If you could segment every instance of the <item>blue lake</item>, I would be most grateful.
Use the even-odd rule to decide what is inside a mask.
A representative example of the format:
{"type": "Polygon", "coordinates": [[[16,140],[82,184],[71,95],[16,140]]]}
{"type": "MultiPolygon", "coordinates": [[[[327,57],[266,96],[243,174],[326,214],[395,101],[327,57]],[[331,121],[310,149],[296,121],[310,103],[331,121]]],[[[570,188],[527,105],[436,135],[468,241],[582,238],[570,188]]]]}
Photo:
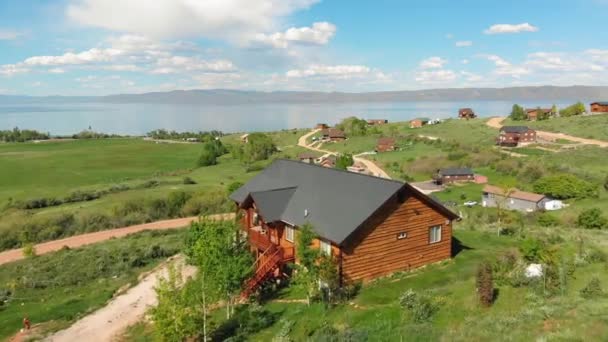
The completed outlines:
{"type": "MultiPolygon", "coordinates": [[[[310,127],[319,122],[333,124],[348,116],[356,116],[368,119],[387,119],[391,121],[403,121],[418,117],[441,118],[456,117],[458,108],[471,106],[480,117],[505,115],[509,113],[514,102],[519,103],[525,107],[552,106],[552,101],[519,102],[515,101],[467,101],[468,102],[387,102],[324,104],[257,104],[214,106],[206,105],[130,104],[84,103],[49,104],[39,103],[34,104],[0,103],[0,129],[10,129],[17,127],[24,129],[35,129],[57,135],[64,135],[76,133],[90,127],[95,131],[119,134],[141,135],[158,128],[181,131],[197,131],[218,130],[226,132],[268,131],[292,128],[303,128],[310,127]]],[[[574,100],[554,103],[559,106],[571,104],[574,100]]]]}

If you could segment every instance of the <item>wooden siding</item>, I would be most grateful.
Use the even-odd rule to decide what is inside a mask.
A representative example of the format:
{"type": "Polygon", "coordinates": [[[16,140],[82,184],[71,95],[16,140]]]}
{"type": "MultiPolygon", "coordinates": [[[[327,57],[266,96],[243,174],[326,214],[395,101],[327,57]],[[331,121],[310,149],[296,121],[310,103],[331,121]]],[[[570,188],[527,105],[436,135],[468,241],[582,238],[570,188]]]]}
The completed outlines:
{"type": "Polygon", "coordinates": [[[599,103],[592,103],[590,106],[590,111],[593,113],[608,113],[608,105],[603,105],[599,103]]]}
{"type": "Polygon", "coordinates": [[[369,220],[358,234],[354,237],[342,248],[341,259],[342,276],[345,281],[360,280],[368,280],[396,272],[416,268],[431,263],[451,258],[451,225],[447,218],[420,200],[414,197],[409,197],[401,204],[395,196],[385,206],[382,211],[369,220]],[[440,242],[429,244],[429,228],[436,225],[442,225],[442,237],[440,242]],[[408,233],[406,238],[398,240],[397,235],[402,232],[408,233]]]}

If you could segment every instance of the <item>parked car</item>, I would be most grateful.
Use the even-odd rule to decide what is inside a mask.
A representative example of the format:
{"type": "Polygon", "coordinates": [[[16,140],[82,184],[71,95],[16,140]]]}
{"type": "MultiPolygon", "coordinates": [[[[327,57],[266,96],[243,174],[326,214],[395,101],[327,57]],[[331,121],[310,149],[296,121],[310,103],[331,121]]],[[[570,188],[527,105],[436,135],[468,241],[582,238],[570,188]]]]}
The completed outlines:
{"type": "Polygon", "coordinates": [[[476,201],[466,201],[468,202],[464,202],[463,204],[468,207],[472,207],[478,204],[478,202],[476,201]]]}

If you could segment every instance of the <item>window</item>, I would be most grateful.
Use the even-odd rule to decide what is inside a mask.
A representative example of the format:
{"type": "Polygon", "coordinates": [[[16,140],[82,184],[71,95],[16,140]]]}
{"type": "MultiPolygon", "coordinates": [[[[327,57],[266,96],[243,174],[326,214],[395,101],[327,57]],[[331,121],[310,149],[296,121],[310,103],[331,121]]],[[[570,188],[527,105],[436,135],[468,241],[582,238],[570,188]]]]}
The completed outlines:
{"type": "Polygon", "coordinates": [[[253,224],[254,226],[258,226],[260,223],[260,221],[259,214],[254,212],[253,217],[253,224]]]}
{"type": "Polygon", "coordinates": [[[321,240],[320,241],[320,247],[321,253],[322,253],[326,255],[331,256],[331,244],[325,241],[321,240]]]}
{"type": "Polygon", "coordinates": [[[399,232],[397,235],[397,240],[401,240],[407,238],[407,232],[399,232]]]}
{"type": "Polygon", "coordinates": [[[294,242],[294,229],[291,227],[285,227],[285,239],[290,242],[294,242]]]}
{"type": "Polygon", "coordinates": [[[438,226],[432,226],[429,230],[429,243],[436,243],[441,241],[442,228],[441,225],[436,225],[438,226]]]}

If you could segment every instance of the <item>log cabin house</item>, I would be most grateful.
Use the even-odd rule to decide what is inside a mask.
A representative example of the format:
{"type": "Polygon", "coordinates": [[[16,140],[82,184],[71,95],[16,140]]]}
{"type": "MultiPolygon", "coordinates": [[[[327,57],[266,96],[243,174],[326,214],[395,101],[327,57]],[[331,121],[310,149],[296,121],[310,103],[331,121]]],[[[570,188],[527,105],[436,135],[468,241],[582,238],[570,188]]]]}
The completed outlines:
{"type": "Polygon", "coordinates": [[[322,129],[320,130],[327,129],[330,127],[327,124],[323,123],[318,123],[315,128],[318,129],[322,129]]]}
{"type": "Polygon", "coordinates": [[[472,119],[476,118],[476,114],[474,112],[471,108],[460,108],[458,112],[458,117],[461,119],[472,119]]]}
{"type": "Polygon", "coordinates": [[[475,175],[472,169],[468,168],[445,168],[437,171],[437,173],[434,178],[435,184],[446,184],[464,182],[471,182],[475,181],[475,175]]]}
{"type": "Polygon", "coordinates": [[[394,138],[386,137],[382,137],[378,139],[376,148],[375,149],[376,152],[385,152],[394,151],[396,148],[396,142],[394,138]]]}
{"type": "Polygon", "coordinates": [[[608,101],[603,101],[605,102],[594,102],[590,104],[590,112],[593,114],[604,113],[608,113],[608,101]]]}
{"type": "Polygon", "coordinates": [[[346,136],[344,132],[338,129],[332,128],[328,128],[330,129],[325,129],[321,131],[322,140],[329,141],[337,142],[338,141],[342,141],[346,140],[346,136]]]}
{"type": "Polygon", "coordinates": [[[367,122],[368,125],[380,125],[387,124],[388,122],[388,120],[384,119],[368,119],[367,122]]]}
{"type": "Polygon", "coordinates": [[[526,112],[528,120],[533,121],[534,121],[538,120],[539,115],[543,115],[550,116],[554,114],[552,108],[529,108],[531,109],[526,109],[526,112]]]}
{"type": "Polygon", "coordinates": [[[438,202],[423,194],[407,183],[287,160],[276,160],[253,179],[230,195],[242,216],[241,222],[257,260],[255,276],[246,284],[244,295],[252,294],[262,282],[279,274],[287,263],[297,262],[296,248],[298,228],[310,223],[318,237],[313,243],[313,247],[334,258],[337,264],[341,283],[360,280],[365,281],[400,271],[408,270],[450,258],[452,245],[452,221],[459,217],[438,202]]]}
{"type": "Polygon", "coordinates": [[[307,152],[305,152],[298,155],[298,159],[302,162],[306,163],[313,164],[316,162],[317,157],[313,153],[307,152]]]}
{"type": "Polygon", "coordinates": [[[431,121],[429,118],[416,118],[412,120],[409,123],[410,128],[419,128],[427,124],[431,121]]]}
{"type": "Polygon", "coordinates": [[[328,156],[322,157],[319,163],[321,166],[329,168],[334,168],[336,165],[337,157],[334,155],[330,155],[328,156]]]}
{"type": "Polygon", "coordinates": [[[497,144],[500,146],[514,147],[520,144],[525,143],[531,143],[536,142],[536,131],[526,126],[503,126],[500,130],[499,136],[497,139],[497,144]]]}

